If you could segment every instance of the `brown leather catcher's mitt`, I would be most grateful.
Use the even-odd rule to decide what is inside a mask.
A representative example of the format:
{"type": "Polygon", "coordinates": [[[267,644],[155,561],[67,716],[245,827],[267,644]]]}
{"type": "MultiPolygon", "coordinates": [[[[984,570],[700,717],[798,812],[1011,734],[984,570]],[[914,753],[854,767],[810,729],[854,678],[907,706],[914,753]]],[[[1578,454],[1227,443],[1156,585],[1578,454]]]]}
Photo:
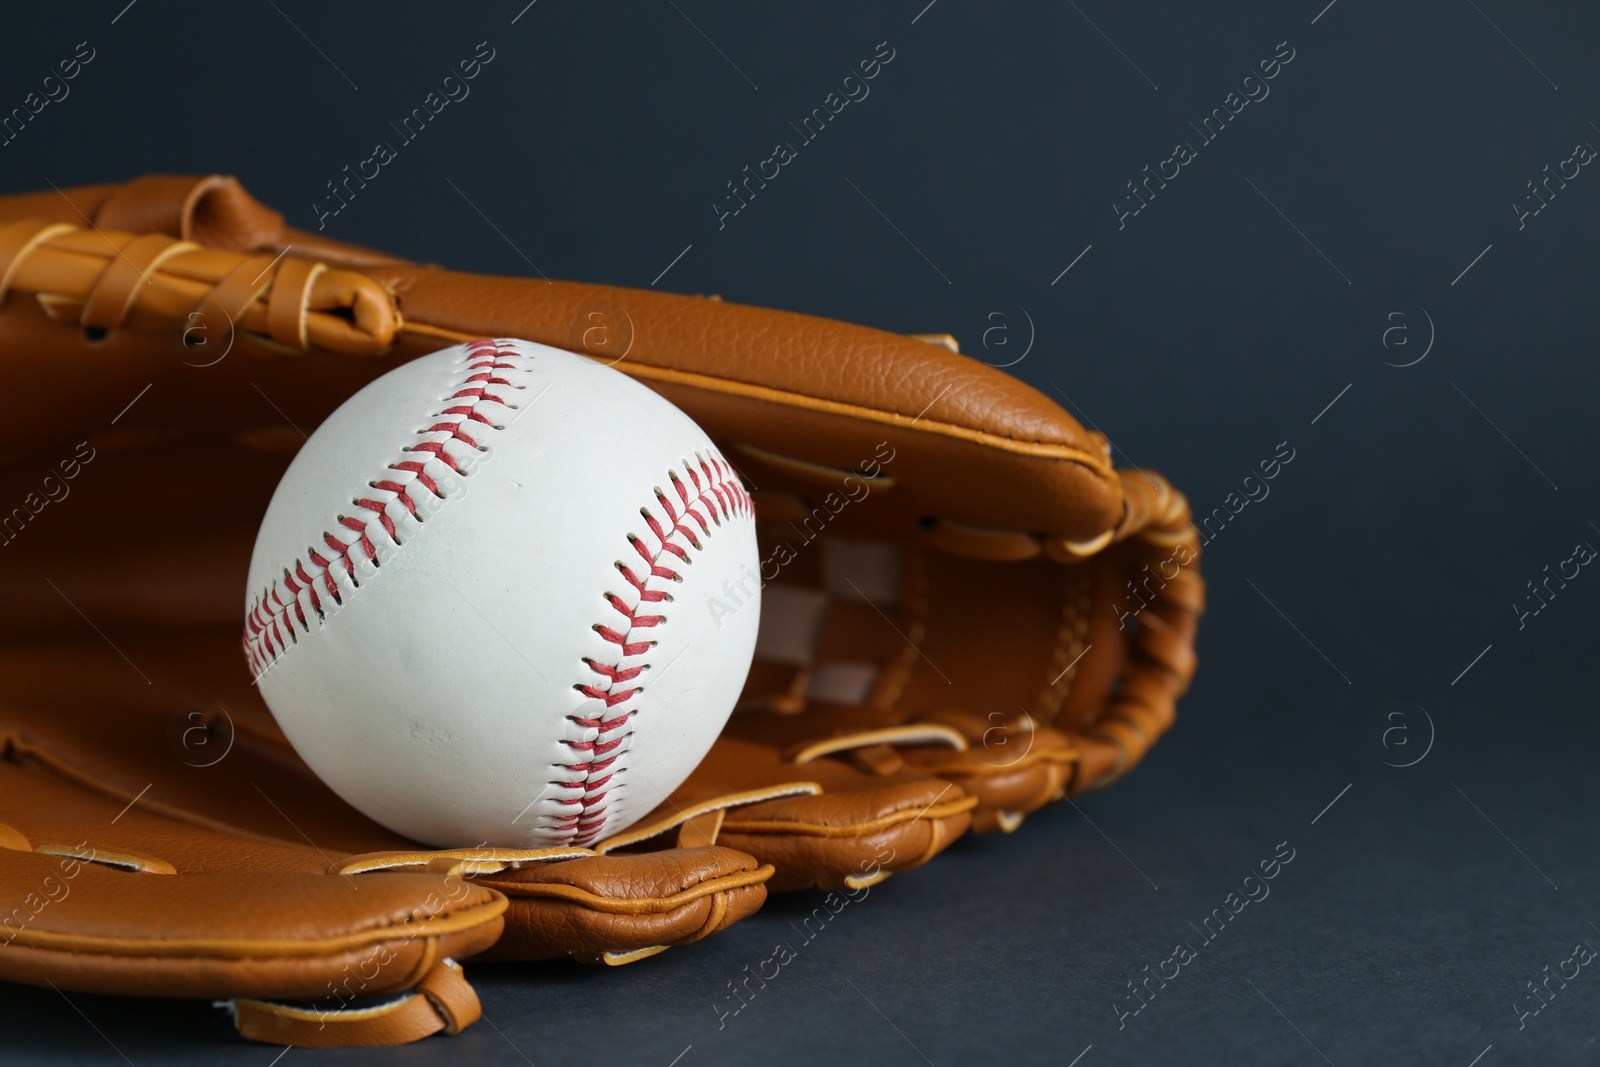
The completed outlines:
{"type": "MultiPolygon", "coordinates": [[[[0,464],[0,979],[75,990],[228,999],[246,1035],[287,1044],[392,1044],[471,1024],[478,1004],[456,961],[472,956],[629,962],[706,936],[755,911],[770,890],[864,885],[926,862],[968,829],[1013,831],[1031,810],[1124,774],[1167,727],[1194,665],[1192,645],[1202,599],[1197,540],[1184,499],[1154,472],[1113,470],[1107,444],[1033,389],[957,353],[950,338],[915,338],[703,297],[453,273],[291,230],[230,178],[155,178],[0,200],[0,351],[11,404],[8,439],[27,444],[0,464]],[[433,850],[399,837],[348,808],[298,760],[253,690],[239,647],[245,577],[257,524],[279,476],[310,430],[363,384],[402,362],[464,339],[515,336],[591,355],[655,388],[709,431],[758,502],[761,636],[741,707],[696,774],[644,820],[587,848],[433,850]]],[[[755,581],[724,589],[706,610],[735,611],[758,593],[755,581]]]]}

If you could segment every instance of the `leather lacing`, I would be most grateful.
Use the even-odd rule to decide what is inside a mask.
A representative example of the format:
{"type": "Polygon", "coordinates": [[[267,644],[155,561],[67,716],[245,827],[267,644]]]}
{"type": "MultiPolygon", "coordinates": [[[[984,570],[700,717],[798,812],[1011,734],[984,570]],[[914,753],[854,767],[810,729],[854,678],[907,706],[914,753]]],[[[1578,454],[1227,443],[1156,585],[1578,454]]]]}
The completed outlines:
{"type": "Polygon", "coordinates": [[[27,219],[0,226],[0,304],[14,291],[33,294],[50,318],[76,322],[87,330],[184,328],[186,340],[211,342],[242,333],[263,345],[288,354],[317,349],[356,356],[387,352],[403,325],[396,297],[374,278],[290,254],[246,255],[206,248],[162,234],[133,234],[27,219]]]}
{"type": "MultiPolygon", "coordinates": [[[[1087,789],[1104,787],[1131,769],[1174,721],[1176,705],[1195,669],[1194,622],[1203,608],[1204,584],[1195,566],[1201,547],[1186,498],[1157,473],[1136,469],[1118,471],[1124,510],[1118,523],[1098,536],[1081,543],[1017,530],[985,529],[933,519],[923,522],[921,543],[912,545],[903,577],[904,625],[909,640],[899,655],[885,665],[872,702],[881,710],[892,711],[909,681],[927,625],[926,550],[991,562],[1011,562],[1043,557],[1072,567],[1064,582],[1057,633],[1033,709],[1022,716],[1020,726],[1050,725],[1063,705],[1087,651],[1088,628],[1094,607],[1090,574],[1082,564],[1116,545],[1124,545],[1127,574],[1136,575],[1142,566],[1170,562],[1180,548],[1189,550],[1189,559],[1157,589],[1139,613],[1124,667],[1097,718],[1068,732],[1084,741],[1099,742],[1114,749],[1115,761],[1091,781],[1082,774],[1083,754],[1079,747],[1030,755],[1029,763],[1041,763],[1041,794],[1027,810],[1087,789]]],[[[992,724],[958,713],[933,711],[908,720],[911,727],[944,721],[976,740],[992,724]]],[[[786,693],[770,703],[782,710],[802,711],[811,667],[799,667],[786,693]]],[[[918,764],[922,770],[965,783],[975,773],[970,763],[959,760],[918,764]]],[[[884,773],[900,762],[865,759],[881,746],[869,746],[856,751],[853,761],[869,772],[884,773]]],[[[1025,812],[996,812],[998,828],[1009,831],[1019,826],[1025,812]]],[[[843,749],[855,747],[858,734],[829,739],[843,749]]]]}

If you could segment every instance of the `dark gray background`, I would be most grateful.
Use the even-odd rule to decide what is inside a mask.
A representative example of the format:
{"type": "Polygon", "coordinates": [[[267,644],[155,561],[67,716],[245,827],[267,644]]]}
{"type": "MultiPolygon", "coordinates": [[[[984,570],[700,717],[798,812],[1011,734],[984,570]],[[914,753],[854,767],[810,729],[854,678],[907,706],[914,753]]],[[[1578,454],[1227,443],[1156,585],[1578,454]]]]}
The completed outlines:
{"type": "MultiPolygon", "coordinates": [[[[627,5],[526,2],[366,5],[256,0],[228,6],[116,0],[5,18],[0,110],[9,110],[84,39],[97,57],[0,157],[0,191],[16,192],[165,173],[233,173],[298,226],[316,227],[312,201],[483,40],[496,59],[325,231],[457,268],[694,291],[911,332],[951,331],[971,354],[1009,368],[1112,437],[1122,457],[1163,470],[1207,513],[1284,440],[1296,458],[1206,549],[1202,666],[1172,734],[1117,788],[1036,814],[1012,837],[963,840],[928,868],[894,878],[849,907],[721,1031],[714,1006],[821,898],[783,897],[720,936],[626,968],[471,965],[487,1021],[461,1036],[390,1051],[288,1052],[282,1062],[739,1063],[1411,1063],[1593,1063],[1600,981],[1591,967],[1519,1031],[1528,982],[1600,935],[1595,842],[1594,609],[1600,578],[1585,571],[1520,631],[1513,603],[1582,541],[1598,543],[1592,363],[1600,178],[1588,167],[1520,230],[1514,206],[1581,141],[1600,145],[1595,7],[1493,1],[1180,4],[906,2],[756,5],[696,0],[627,5]],[[720,232],[711,204],[883,40],[896,58],[796,161],[720,232]],[[1120,1030],[1114,1000],[1133,1007],[1126,983],[1163,958],[1283,840],[1296,858],[1191,966],[1120,1030]],[[1120,231],[1112,204],[1232,91],[1285,40],[1296,57],[1199,157],[1120,231]]],[[[212,1008],[4,987],[0,1060],[269,1063],[278,1050],[240,1043],[212,1008]]]]}

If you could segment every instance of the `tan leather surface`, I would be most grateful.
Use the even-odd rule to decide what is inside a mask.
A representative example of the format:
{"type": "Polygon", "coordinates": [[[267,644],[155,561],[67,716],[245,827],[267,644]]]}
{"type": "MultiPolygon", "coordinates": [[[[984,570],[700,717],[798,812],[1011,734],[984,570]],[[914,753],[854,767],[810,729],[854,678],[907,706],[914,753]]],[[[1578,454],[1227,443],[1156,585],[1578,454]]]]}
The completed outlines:
{"type": "Polygon", "coordinates": [[[192,766],[180,756],[211,760],[191,736],[188,747],[168,748],[172,716],[187,729],[189,709],[212,715],[231,694],[207,685],[203,658],[184,634],[117,632],[116,648],[96,634],[52,645],[12,645],[0,652],[0,819],[20,837],[0,857],[0,977],[90,991],[201,996],[327,997],[350,981],[373,993],[408,987],[441,956],[468,956],[492,944],[501,931],[507,900],[494,891],[424,873],[368,875],[360,882],[328,875],[328,857],[343,848],[397,840],[331,798],[277,742],[250,734],[247,709],[235,704],[233,746],[214,766],[192,766]]]}
{"type": "Polygon", "coordinates": [[[248,998],[237,998],[232,1008],[241,1035],[252,1040],[298,1047],[394,1046],[442,1032],[452,1036],[481,1017],[481,1003],[456,962],[446,958],[433,966],[418,982],[413,993],[380,1004],[342,1008],[308,1008],[248,998]]]}
{"type": "MultiPolygon", "coordinates": [[[[328,874],[352,854],[418,852],[419,846],[372,823],[331,794],[287,746],[239,665],[236,628],[232,623],[191,629],[123,630],[0,649],[0,734],[6,757],[0,764],[0,820],[38,848],[49,842],[87,842],[98,852],[156,857],[181,873],[178,883],[197,875],[252,880],[269,872],[303,875],[337,897],[378,877],[411,879],[418,901],[453,884],[436,874],[359,874],[347,879],[328,874]],[[191,715],[232,725],[232,738],[174,740],[172,721],[188,729],[191,715]]],[[[666,840],[661,851],[639,857],[578,859],[469,879],[474,890],[490,885],[511,899],[504,923],[517,949],[501,958],[547,958],[574,953],[589,958],[690,941],[755,910],[764,898],[769,870],[733,848],[673,849],[666,840]],[[563,898],[530,890],[541,879],[588,887],[588,896],[563,898]],[[586,939],[573,937],[574,925],[586,930],[586,939]]],[[[129,922],[148,922],[148,913],[134,909],[129,922]]],[[[267,988],[263,995],[299,995],[267,988]]]]}
{"type": "Polygon", "coordinates": [[[658,946],[687,945],[754,913],[766,899],[765,884],[774,872],[757,864],[750,855],[721,845],[612,856],[603,855],[480,878],[478,884],[497,889],[513,900],[530,899],[543,903],[542,924],[536,931],[525,924],[510,927],[484,959],[535,959],[566,955],[593,962],[658,946]]]}
{"type": "MultiPolygon", "coordinates": [[[[1186,502],[1157,474],[1112,470],[1107,444],[1038,392],[935,341],[708,299],[579,284],[457,274],[288,229],[230,178],[161,177],[0,200],[0,338],[9,386],[20,395],[71,395],[70,406],[21,405],[12,414],[13,452],[0,457],[0,498],[19,505],[0,519],[0,835],[0,887],[9,894],[46,854],[18,848],[85,841],[125,865],[85,864],[86,886],[139,884],[149,900],[278,878],[298,886],[309,956],[68,955],[42,944],[0,946],[0,976],[73,988],[293,998],[350,965],[345,938],[393,913],[348,905],[339,888],[382,877],[400,899],[448,883],[503,903],[504,916],[432,938],[434,950],[401,956],[380,980],[397,990],[421,983],[442,957],[492,949],[500,959],[562,955],[621,963],[706,936],[758,908],[767,888],[864,884],[925,862],[966,830],[1012,830],[1038,805],[1124,774],[1172,722],[1175,702],[1194,670],[1193,638],[1204,595],[1186,502]],[[459,340],[499,333],[586,352],[656,388],[709,430],[757,495],[764,552],[790,550],[766,581],[769,595],[809,612],[777,656],[759,657],[729,732],[671,803],[591,856],[489,862],[447,857],[397,873],[327,874],[354,854],[414,855],[416,849],[347,809],[309,776],[254,697],[236,652],[239,592],[256,523],[279,474],[309,430],[361,385],[401,362],[459,340]],[[209,779],[164,746],[174,712],[216,719],[220,707],[235,725],[235,748],[209,779]],[[41,480],[79,454],[92,454],[58,503],[41,480]]],[[[279,937],[285,915],[240,910],[234,926],[201,907],[191,933],[224,946],[279,937]]],[[[37,930],[96,937],[114,909],[96,888],[37,930]]],[[[447,1011],[412,1004],[400,1028],[376,1024],[362,1041],[452,1025],[447,1011]]],[[[144,906],[127,910],[126,933],[165,929],[144,906]]],[[[294,1015],[263,1009],[268,1029],[294,1015]]]]}
{"type": "Polygon", "coordinates": [[[43,985],[48,978],[61,988],[134,995],[324,997],[357,974],[364,994],[408,988],[436,958],[480,952],[498,938],[505,899],[492,891],[468,887],[456,909],[425,910],[424,902],[439,889],[438,880],[419,875],[388,875],[362,883],[360,892],[337,878],[267,872],[244,879],[236,873],[163,875],[117,870],[102,863],[77,861],[46,853],[6,855],[0,867],[0,892],[16,903],[0,954],[0,977],[43,985]]]}
{"type": "MultiPolygon", "coordinates": [[[[519,336],[607,357],[626,344],[618,369],[640,377],[693,414],[714,434],[787,454],[799,434],[815,462],[848,469],[879,439],[912,446],[898,475],[908,507],[981,526],[1017,527],[1023,518],[1044,534],[1080,540],[1091,538],[1117,520],[1120,503],[1104,439],[1085,431],[1054,402],[1001,372],[912,338],[796,314],[646,291],[454,273],[437,268],[379,264],[355,252],[330,249],[321,262],[359,267],[377,289],[348,296],[355,308],[370,306],[378,291],[390,293],[403,324],[396,333],[370,316],[355,325],[374,331],[372,350],[412,357],[454,340],[497,334],[519,336]]],[[[37,247],[0,248],[0,278],[20,293],[61,297],[83,290],[81,261],[98,242],[107,273],[122,272],[120,222],[160,219],[173,239],[200,242],[215,232],[231,233],[237,268],[258,298],[218,315],[202,296],[182,307],[179,286],[153,271],[150,285],[123,284],[127,302],[118,324],[139,329],[164,318],[180,335],[220,337],[233,325],[242,350],[270,351],[289,339],[258,328],[284,266],[276,258],[294,235],[261,241],[276,215],[249,208],[238,187],[205,178],[202,193],[180,195],[177,182],[152,183],[147,192],[165,191],[169,207],[135,214],[98,187],[84,197],[71,190],[55,200],[0,198],[0,225],[30,219],[82,226],[87,215],[98,230],[65,234],[37,247]],[[258,264],[240,246],[250,238],[258,264]]],[[[236,372],[224,362],[206,380],[205,406],[215,408],[221,383],[236,372]]],[[[314,426],[328,411],[299,403],[286,414],[314,426]]],[[[75,298],[39,305],[82,322],[82,309],[75,298]]],[[[218,288],[228,269],[209,262],[191,271],[218,288]]],[[[108,357],[76,337],[77,355],[96,365],[108,357]]],[[[150,420],[172,408],[154,397],[140,418],[150,420]]],[[[303,391],[260,386],[273,399],[303,391]]],[[[181,381],[174,395],[194,397],[181,381]]],[[[75,340],[55,331],[56,345],[75,340]]],[[[336,388],[323,397],[349,395],[336,388]]]]}
{"type": "Polygon", "coordinates": [[[838,888],[869,873],[887,874],[921,865],[967,830],[975,800],[956,785],[905,767],[878,773],[859,771],[843,760],[824,757],[797,766],[771,740],[749,741],[726,735],[716,743],[691,778],[639,824],[599,847],[603,850],[650,840],[648,833],[674,828],[686,813],[700,811],[726,797],[746,797],[762,789],[779,795],[731,806],[721,825],[718,842],[748,853],[777,868],[769,887],[777,892],[811,887],[838,888]]]}

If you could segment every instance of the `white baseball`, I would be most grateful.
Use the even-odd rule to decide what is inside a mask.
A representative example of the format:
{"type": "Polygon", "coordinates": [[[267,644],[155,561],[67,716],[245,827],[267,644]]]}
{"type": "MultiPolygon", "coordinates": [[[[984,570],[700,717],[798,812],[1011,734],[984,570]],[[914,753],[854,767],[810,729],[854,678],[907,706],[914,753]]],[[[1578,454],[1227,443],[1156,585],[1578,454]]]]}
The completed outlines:
{"type": "Polygon", "coordinates": [[[366,815],[397,832],[440,847],[586,845],[619,830],[650,811],[693,770],[724,726],[751,665],[759,615],[758,559],[751,502],[736,473],[695,423],[666,400],[617,371],[566,351],[518,340],[483,340],[447,349],[397,367],[350,398],[312,434],[277,487],[257,538],[249,578],[244,649],[264,698],[297,752],[332,789],[366,815]]]}

